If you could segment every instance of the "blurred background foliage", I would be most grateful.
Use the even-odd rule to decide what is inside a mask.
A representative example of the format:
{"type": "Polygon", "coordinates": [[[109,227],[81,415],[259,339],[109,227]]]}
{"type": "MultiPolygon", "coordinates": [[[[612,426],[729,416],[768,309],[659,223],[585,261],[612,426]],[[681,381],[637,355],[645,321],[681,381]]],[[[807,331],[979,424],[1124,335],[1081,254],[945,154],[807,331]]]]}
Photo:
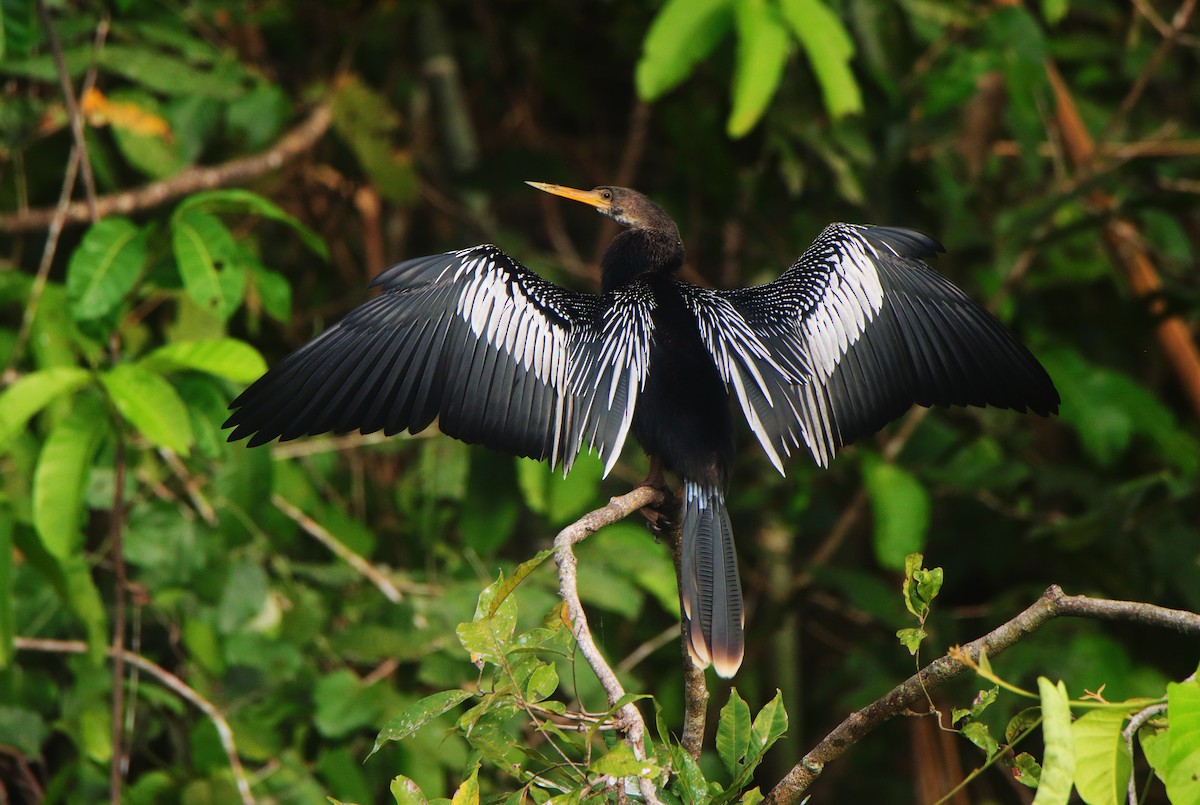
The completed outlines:
{"type": "MultiPolygon", "coordinates": [[[[397,772],[411,776],[428,796],[449,795],[477,755],[462,738],[432,727],[365,758],[382,723],[425,694],[479,681],[455,635],[485,585],[547,545],[560,527],[641,479],[646,461],[632,448],[607,481],[595,461],[580,461],[565,482],[540,466],[434,436],[318,438],[253,450],[225,443],[219,428],[232,395],[274,361],[366,298],[369,278],[395,260],[491,240],[557,283],[595,289],[594,264],[612,225],[527,189],[521,181],[632,185],[658,199],[681,224],[690,281],[725,287],[768,281],[786,268],[828,221],[905,225],[935,235],[948,249],[935,267],[994,309],[1046,364],[1064,396],[1057,420],[975,409],[918,413],[844,453],[827,472],[798,455],[781,479],[744,433],[731,500],[749,614],[747,661],[735,684],[755,712],[782,689],[791,727],[757,773],[765,791],[846,712],[879,696],[914,670],[893,632],[910,624],[899,590],[906,553],[920,551],[946,574],[923,651],[930,657],[983,633],[1033,601],[1046,586],[1200,611],[1200,381],[1164,321],[1193,344],[1200,303],[1195,257],[1200,246],[1200,40],[1174,0],[929,0],[541,2],[52,2],[47,6],[77,98],[90,171],[77,171],[71,124],[46,26],[32,0],[3,0],[0,93],[0,775],[10,802],[105,800],[113,752],[127,756],[125,801],[199,803],[235,800],[234,779],[215,723],[127,663],[122,746],[113,747],[112,679],[103,658],[116,620],[125,622],[125,647],[167,669],[226,714],[255,796],[265,802],[379,801],[397,772]],[[1095,150],[1082,162],[1046,68],[1053,62],[1095,150]],[[1118,225],[1138,243],[1159,284],[1130,284],[1129,249],[1105,244],[1118,225]],[[65,177],[76,175],[75,205],[53,220],[65,177]],[[105,217],[89,228],[84,186],[91,182],[105,217]],[[374,575],[344,561],[347,550],[365,559],[374,575]]],[[[673,572],[667,550],[630,522],[604,531],[579,548],[581,589],[599,639],[617,663],[640,646],[652,650],[623,672],[629,690],[654,694],[666,724],[678,730],[682,693],[673,572]]],[[[1152,696],[1196,669],[1195,643],[1144,628],[1056,621],[997,661],[997,672],[1030,688],[1037,674],[1066,679],[1071,695],[1152,696]]],[[[826,801],[935,801],[982,761],[972,744],[922,718],[889,724],[824,773],[817,790],[826,801]]],[[[521,624],[535,626],[556,606],[554,571],[547,562],[519,590],[521,624]]],[[[560,667],[560,698],[606,710],[594,677],[582,663],[560,667]]],[[[1028,797],[1002,768],[972,782],[969,800],[1019,802],[1028,797]]],[[[936,696],[940,706],[966,706],[980,685],[970,679],[936,696]]],[[[711,732],[727,686],[713,681],[711,732]]],[[[517,721],[509,738],[534,743],[517,721]]]]}

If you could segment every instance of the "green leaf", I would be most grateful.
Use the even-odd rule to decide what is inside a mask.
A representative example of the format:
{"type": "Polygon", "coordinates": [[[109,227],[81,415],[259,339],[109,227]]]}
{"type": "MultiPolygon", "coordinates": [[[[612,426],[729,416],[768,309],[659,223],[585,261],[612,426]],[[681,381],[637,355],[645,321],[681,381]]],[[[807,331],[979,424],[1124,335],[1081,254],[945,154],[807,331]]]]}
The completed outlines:
{"type": "Polygon", "coordinates": [[[874,518],[874,544],[877,561],[886,569],[904,570],[906,555],[923,550],[929,525],[930,503],[926,490],[916,477],[902,468],[872,456],[863,461],[864,482],[871,501],[874,518]]]}
{"type": "Polygon", "coordinates": [[[231,235],[219,219],[210,214],[194,210],[181,210],[172,216],[172,239],[175,258],[185,290],[201,309],[225,317],[231,314],[240,300],[228,298],[228,290],[221,277],[221,267],[237,250],[231,235]]]}
{"type": "Polygon", "coordinates": [[[708,790],[708,783],[702,771],[697,763],[680,745],[672,743],[670,749],[674,772],[671,782],[672,788],[685,805],[708,805],[712,800],[708,790]]]}
{"type": "Polygon", "coordinates": [[[155,350],[138,361],[138,365],[146,369],[161,373],[184,370],[202,371],[238,383],[249,383],[263,375],[267,369],[266,362],[255,348],[240,340],[224,338],[194,341],[185,341],[170,343],[155,350]]]}
{"type": "Polygon", "coordinates": [[[721,711],[716,737],[716,747],[720,758],[730,775],[736,775],[743,764],[750,746],[751,732],[751,716],[749,706],[739,695],[736,688],[731,688],[729,699],[721,711]]]}
{"type": "Polygon", "coordinates": [[[365,173],[383,197],[399,204],[409,204],[417,197],[418,187],[410,150],[398,148],[396,144],[400,128],[400,118],[386,97],[356,78],[340,81],[332,106],[332,128],[347,143],[365,173]]]}
{"type": "Polygon", "coordinates": [[[474,618],[471,622],[460,624],[456,631],[462,645],[472,656],[474,662],[487,661],[496,664],[501,662],[507,644],[514,632],[516,620],[516,605],[511,597],[505,599],[494,614],[490,614],[491,604],[504,582],[503,575],[496,582],[486,588],[480,595],[474,618]]]}
{"type": "Polygon", "coordinates": [[[1040,783],[1042,768],[1033,756],[1026,752],[1022,752],[1015,757],[1012,769],[1014,777],[1018,782],[1031,788],[1037,788],[1040,783]]]}
{"type": "Polygon", "coordinates": [[[521,563],[507,580],[503,581],[497,589],[492,597],[488,612],[488,617],[493,617],[502,604],[506,601],[509,595],[538,567],[548,558],[554,554],[553,550],[547,549],[538,552],[534,557],[521,563]]]}
{"type": "Polygon", "coordinates": [[[618,778],[626,777],[656,778],[660,772],[656,761],[651,758],[644,760],[637,759],[628,743],[621,741],[604,755],[594,760],[588,768],[593,772],[618,778]]]}
{"type": "Polygon", "coordinates": [[[982,750],[987,758],[990,758],[999,751],[999,744],[991,734],[989,728],[985,723],[978,721],[971,721],[963,726],[961,734],[982,750]]]}
{"type": "Polygon", "coordinates": [[[777,90],[788,55],[790,37],[775,5],[763,0],[742,0],[736,6],[735,19],[738,38],[737,59],[733,80],[732,109],[727,124],[727,132],[731,138],[743,137],[757,124],[777,90]]]}
{"type": "Polygon", "coordinates": [[[188,455],[192,441],[192,430],[185,405],[170,383],[158,374],[135,364],[121,364],[101,375],[101,381],[119,412],[144,437],[153,444],[170,449],[181,455],[188,455]]]}
{"type": "Polygon", "coordinates": [[[761,709],[754,720],[751,733],[752,737],[748,757],[759,758],[786,732],[788,725],[788,717],[784,704],[781,691],[777,689],[776,696],[761,709]]]}
{"type": "Polygon", "coordinates": [[[1075,767],[1074,784],[1079,796],[1089,805],[1104,805],[1121,801],[1125,796],[1132,763],[1128,748],[1121,732],[1127,713],[1119,710],[1098,709],[1086,712],[1072,723],[1071,728],[1075,754],[1075,767]]]}
{"type": "Polygon", "coordinates": [[[96,405],[79,404],[75,406],[68,415],[53,427],[42,446],[33,480],[33,517],[36,530],[47,551],[60,560],[78,551],[82,547],[83,533],[80,523],[84,492],[94,456],[107,429],[106,413],[96,405]]]}
{"type": "Polygon", "coordinates": [[[38,39],[38,26],[36,16],[36,0],[3,0],[0,4],[0,60],[17,56],[28,56],[38,39]]]}
{"type": "Polygon", "coordinates": [[[856,50],[847,30],[835,13],[819,0],[781,0],[781,10],[793,33],[804,49],[822,91],[825,106],[831,117],[835,119],[863,111],[863,104],[858,83],[850,67],[850,61],[856,50]]]}
{"type": "Polygon", "coordinates": [[[919,649],[921,643],[928,635],[923,629],[917,628],[904,628],[897,631],[896,635],[899,641],[914,657],[919,649]]]}
{"type": "Polygon", "coordinates": [[[636,68],[635,81],[639,97],[645,101],[653,101],[683,81],[698,63],[708,56],[732,24],[733,0],[668,0],[659,11],[651,24],[644,40],[642,54],[636,68]]]}
{"type": "Polygon", "coordinates": [[[559,685],[559,678],[556,666],[552,664],[540,664],[530,676],[525,688],[525,696],[528,701],[535,702],[541,702],[553,694],[559,685]]]}
{"type": "Polygon", "coordinates": [[[323,258],[328,259],[328,249],[323,239],[310,228],[268,199],[251,191],[239,188],[227,188],[192,194],[177,207],[179,212],[191,210],[215,213],[242,213],[261,216],[284,224],[296,231],[306,246],[312,251],[323,258]]]}
{"type": "Polygon", "coordinates": [[[0,450],[17,436],[31,418],[52,402],[63,398],[88,383],[90,376],[85,370],[74,367],[54,367],[25,375],[12,384],[0,394],[0,450]]]}
{"type": "Polygon", "coordinates": [[[1152,720],[1139,730],[1138,735],[1139,742],[1148,764],[1159,779],[1165,781],[1169,748],[1168,733],[1168,726],[1164,720],[1152,720]]]}
{"type": "Polygon", "coordinates": [[[128,218],[110,217],[93,224],[71,256],[67,271],[66,286],[72,316],[77,320],[88,320],[102,317],[117,307],[136,284],[146,260],[146,234],[128,218]]]}
{"type": "Polygon", "coordinates": [[[414,781],[403,775],[398,775],[391,781],[389,789],[394,799],[396,805],[427,805],[428,801],[414,781]]]}
{"type": "Polygon", "coordinates": [[[905,557],[904,567],[905,577],[902,590],[907,610],[924,622],[930,610],[930,606],[940,591],[944,578],[944,572],[942,568],[927,569],[923,567],[923,554],[913,553],[905,557]]]}
{"type": "MultiPolygon", "coordinates": [[[[176,132],[168,129],[166,133],[146,130],[145,126],[125,125],[119,120],[112,120],[110,130],[121,154],[129,164],[151,178],[164,179],[177,173],[189,165],[190,161],[176,132]]],[[[141,89],[127,87],[114,90],[108,99],[123,106],[134,120],[141,118],[168,122],[168,111],[155,96],[141,89]]]]}
{"type": "Polygon", "coordinates": [[[1165,779],[1167,794],[1173,805],[1195,805],[1200,802],[1200,785],[1196,784],[1200,777],[1200,682],[1194,681],[1184,683],[1170,683],[1167,690],[1168,706],[1168,748],[1165,779]]]}
{"type": "Polygon", "coordinates": [[[603,466],[598,457],[592,454],[580,454],[566,478],[543,462],[530,459],[516,459],[518,485],[527,504],[531,509],[554,523],[567,522],[596,507],[599,502],[598,487],[603,475],[603,466]]]}
{"type": "Polygon", "coordinates": [[[199,70],[185,61],[157,49],[133,45],[108,44],[94,55],[105,70],[116,73],[145,88],[164,95],[201,96],[221,100],[234,100],[245,91],[241,68],[232,62],[221,63],[208,69],[199,70]]]}
{"type": "Polygon", "coordinates": [[[1043,721],[1043,734],[1045,750],[1041,777],[1033,805],[1066,805],[1070,797],[1075,768],[1075,753],[1073,741],[1069,700],[1065,686],[1061,681],[1055,685],[1044,677],[1038,677],[1038,683],[1043,721]]]}

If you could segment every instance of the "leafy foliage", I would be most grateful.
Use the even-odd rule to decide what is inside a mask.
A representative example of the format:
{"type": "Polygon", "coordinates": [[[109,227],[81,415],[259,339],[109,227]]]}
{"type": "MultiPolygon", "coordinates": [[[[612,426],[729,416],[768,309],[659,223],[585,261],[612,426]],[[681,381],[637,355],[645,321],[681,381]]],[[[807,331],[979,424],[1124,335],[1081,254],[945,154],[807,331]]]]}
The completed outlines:
{"type": "MultiPolygon", "coordinates": [[[[48,801],[104,801],[112,756],[127,756],[126,802],[238,801],[223,728],[146,671],[123,679],[131,729],[113,745],[109,661],[117,564],[127,571],[126,646],[184,682],[223,715],[259,802],[568,802],[617,790],[611,778],[649,774],[677,802],[756,802],[828,727],[909,675],[914,661],[889,636],[928,659],[991,628],[1056,582],[1071,590],[1200,611],[1200,431],[1176,359],[1155,337],[1166,314],[1197,321],[1196,108],[1185,88],[1198,67],[1193,34],[1162,46],[1174,7],[1116,2],[1011,4],[797,0],[675,0],[613,4],[408,4],[247,6],[219,0],[186,9],[140,2],[48,4],[80,105],[97,193],[138,201],[85,227],[65,226],[43,271],[47,227],[11,224],[57,204],[74,143],[53,54],[33,0],[0,0],[0,433],[0,745],[7,747],[3,793],[40,790],[48,801]],[[554,282],[591,288],[592,220],[523,192],[522,178],[600,185],[618,177],[652,194],[678,219],[689,250],[688,273],[725,287],[773,279],[829,220],[890,222],[929,231],[949,248],[937,268],[998,313],[1045,363],[1063,394],[1061,417],[1048,421],[978,408],[935,413],[852,448],[822,473],[798,455],[780,479],[744,437],[730,498],[750,614],[747,664],[728,696],[714,690],[709,737],[698,760],[682,749],[679,648],[664,636],[679,616],[670,551],[630,523],[603,530],[579,547],[581,591],[600,641],[627,685],[659,726],[642,761],[613,736],[613,712],[572,642],[546,549],[556,529],[642,478],[645,463],[632,448],[606,481],[594,458],[580,458],[570,476],[441,438],[320,438],[255,450],[225,443],[220,427],[229,400],[267,366],[366,297],[365,282],[388,261],[493,240],[554,282]],[[1064,156],[1046,60],[1055,62],[1098,146],[1100,166],[1081,176],[1064,156]],[[1130,225],[1162,280],[1149,300],[1131,292],[1104,239],[1113,219],[1130,225]],[[300,155],[279,156],[314,103],[330,102],[330,131],[300,155]],[[177,198],[161,188],[233,164],[237,180],[177,198]],[[1116,199],[1115,211],[1095,206],[1095,191],[1116,199]]],[[[974,800],[1017,801],[1008,777],[1037,789],[1039,801],[1119,802],[1131,777],[1151,802],[1196,802],[1200,694],[1193,678],[1195,643],[1153,630],[1058,622],[980,670],[987,687],[965,682],[937,694],[969,757],[907,746],[906,732],[879,732],[847,753],[818,785],[828,801],[914,801],[912,763],[956,771],[974,800]],[[1142,716],[1132,753],[1123,733],[1142,716]]]]}

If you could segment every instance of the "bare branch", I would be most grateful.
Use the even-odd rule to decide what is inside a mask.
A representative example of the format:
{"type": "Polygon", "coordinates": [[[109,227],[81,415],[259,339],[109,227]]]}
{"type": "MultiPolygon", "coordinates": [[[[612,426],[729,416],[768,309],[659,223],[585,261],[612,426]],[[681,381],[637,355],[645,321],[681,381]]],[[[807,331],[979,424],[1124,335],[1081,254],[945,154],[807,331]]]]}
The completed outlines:
{"type": "MultiPolygon", "coordinates": [[[[251,792],[249,783],[237,752],[233,732],[227,721],[214,704],[205,698],[175,675],[139,654],[129,651],[121,651],[123,661],[150,675],[179,696],[193,705],[213,722],[230,765],[243,805],[254,805],[255,800],[251,792]]],[[[83,641],[68,641],[19,637],[14,638],[15,649],[20,650],[52,653],[85,654],[89,649],[83,641]]],[[[107,648],[109,656],[115,658],[116,652],[112,646],[107,648]]]]}
{"type": "MultiPolygon", "coordinates": [[[[928,693],[967,670],[968,665],[948,654],[933,662],[873,703],[849,716],[804,756],[767,796],[766,803],[774,805],[796,802],[821,774],[826,764],[839,757],[879,726],[927,699],[928,693]]],[[[1119,620],[1166,628],[1190,635],[1200,635],[1200,614],[1160,607],[1144,603],[1066,595],[1058,585],[1053,585],[1032,605],[1002,626],[957,650],[976,662],[984,651],[994,657],[1034,632],[1049,620],[1060,617],[1081,617],[1102,620],[1119,620]]]]}
{"type": "MultiPolygon", "coordinates": [[[[331,108],[326,101],[313,109],[308,118],[286,134],[271,148],[259,154],[229,161],[216,166],[193,167],[166,179],[132,190],[96,198],[96,211],[98,218],[116,214],[128,214],[153,207],[190,193],[238,184],[275,170],[313,146],[327,130],[331,122],[331,108]]],[[[55,208],[38,208],[0,216],[0,232],[12,233],[37,231],[48,228],[56,212],[55,208]]],[[[75,202],[67,206],[64,220],[65,224],[78,224],[91,220],[86,202],[75,202]]]]}
{"type": "MultiPolygon", "coordinates": [[[[595,673],[607,695],[611,707],[627,694],[616,675],[599,650],[593,638],[579,597],[577,575],[577,559],[572,550],[573,546],[601,528],[619,521],[641,508],[661,501],[663,496],[661,492],[648,486],[641,486],[622,496],[612,498],[606,506],[588,513],[559,533],[554,543],[559,571],[560,595],[567,607],[570,618],[572,631],[581,653],[595,673]]],[[[647,757],[645,749],[645,723],[637,707],[628,702],[619,711],[618,725],[637,758],[643,760],[647,757]]],[[[654,781],[639,777],[639,784],[643,799],[652,804],[660,803],[654,781]]]]}
{"type": "Polygon", "coordinates": [[[310,535],[372,583],[394,604],[402,600],[402,593],[388,577],[348,547],[313,519],[278,494],[273,494],[271,498],[272,503],[310,535]]]}

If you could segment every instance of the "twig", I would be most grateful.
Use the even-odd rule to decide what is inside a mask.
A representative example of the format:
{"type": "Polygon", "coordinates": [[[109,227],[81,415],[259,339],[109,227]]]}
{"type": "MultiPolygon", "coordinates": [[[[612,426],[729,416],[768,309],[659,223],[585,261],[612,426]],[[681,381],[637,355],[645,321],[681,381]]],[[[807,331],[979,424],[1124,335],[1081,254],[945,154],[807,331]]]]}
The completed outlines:
{"type": "MultiPolygon", "coordinates": [[[[118,654],[122,660],[155,678],[166,687],[194,706],[213,722],[230,765],[243,805],[254,805],[255,800],[251,792],[249,783],[237,752],[233,731],[224,717],[212,703],[176,676],[155,663],[138,654],[128,651],[122,651],[118,654]]],[[[89,650],[85,642],[31,638],[18,636],[13,639],[16,650],[53,653],[84,654],[89,650]]],[[[118,655],[114,647],[108,647],[108,654],[115,660],[118,655]]]]}
{"type": "Polygon", "coordinates": [[[1122,100],[1116,112],[1109,121],[1099,139],[1102,142],[1107,141],[1122,121],[1139,101],[1155,72],[1167,54],[1178,42],[1179,38],[1185,29],[1196,7],[1197,0],[1184,0],[1174,15],[1169,29],[1162,33],[1163,39],[1142,68],[1130,89],[1122,100]]]}
{"type": "Polygon", "coordinates": [[[157,452],[183,486],[184,490],[195,509],[206,524],[213,527],[218,526],[218,517],[212,505],[204,494],[195,476],[191,474],[186,466],[175,452],[167,448],[160,448],[157,452]]]}
{"type": "MultiPolygon", "coordinates": [[[[1144,708],[1132,716],[1129,723],[1122,732],[1123,737],[1129,752],[1129,757],[1133,758],[1133,741],[1135,736],[1144,725],[1151,719],[1167,711],[1167,705],[1163,703],[1157,703],[1144,708]]],[[[1136,779],[1134,775],[1130,774],[1127,787],[1127,805],[1138,805],[1139,800],[1136,788],[1136,779]]]]}
{"type": "Polygon", "coordinates": [[[403,597],[401,592],[386,575],[378,570],[361,556],[349,548],[331,533],[306,514],[277,493],[273,493],[271,499],[272,503],[310,535],[372,583],[393,603],[399,603],[403,597]]]}
{"type": "MultiPolygon", "coordinates": [[[[615,705],[626,693],[616,675],[599,650],[593,638],[579,597],[577,578],[577,558],[572,550],[573,546],[604,526],[617,522],[641,508],[662,501],[662,493],[648,486],[641,486],[620,497],[612,498],[606,506],[588,513],[559,533],[554,543],[559,571],[560,595],[567,607],[572,628],[579,650],[595,673],[607,695],[610,706],[615,705]]],[[[646,760],[645,741],[645,723],[637,707],[628,702],[619,711],[618,725],[638,760],[646,760]]],[[[639,777],[638,782],[643,799],[650,804],[661,805],[654,781],[639,777]]]]}
{"type": "MultiPolygon", "coordinates": [[[[933,662],[873,703],[849,716],[805,755],[769,793],[765,800],[768,805],[780,805],[797,801],[820,775],[826,764],[840,756],[876,728],[926,699],[928,693],[967,670],[969,666],[948,654],[933,662]]],[[[1060,617],[1080,617],[1096,619],[1129,621],[1166,628],[1188,635],[1200,635],[1200,614],[1160,607],[1144,603],[1066,595],[1058,585],[1053,585],[1032,605],[1011,620],[984,636],[956,650],[976,663],[983,651],[993,658],[1035,631],[1048,621],[1060,617]]]]}
{"type": "MultiPolygon", "coordinates": [[[[1112,258],[1125,274],[1134,295],[1149,301],[1148,308],[1158,319],[1156,326],[1158,340],[1179,382],[1196,412],[1200,415],[1200,352],[1188,323],[1180,316],[1166,314],[1165,302],[1160,298],[1161,280],[1150,255],[1133,224],[1116,216],[1118,202],[1113,196],[1098,188],[1093,188],[1087,196],[1088,202],[1101,213],[1109,216],[1103,226],[1102,232],[1112,258]]],[[[1054,96],[1056,117],[1069,156],[1077,171],[1087,173],[1095,163],[1096,145],[1084,124],[1064,79],[1052,62],[1047,62],[1046,69],[1054,96]]],[[[1195,5],[1194,0],[1187,0],[1176,15],[1175,22],[1184,25],[1195,5]]]]}
{"type": "MultiPolygon", "coordinates": [[[[695,760],[699,759],[703,746],[709,697],[704,670],[697,667],[691,658],[687,643],[687,634],[680,629],[680,650],[684,675],[684,710],[683,729],[680,742],[685,751],[695,760]]],[[[682,590],[682,538],[680,521],[667,534],[672,553],[678,587],[682,590]]]]}
{"type": "MultiPolygon", "coordinates": [[[[127,577],[123,549],[123,532],[125,524],[124,498],[126,470],[125,431],[117,420],[113,425],[115,430],[114,449],[114,477],[112,505],[109,520],[109,549],[114,571],[114,602],[112,646],[113,670],[112,710],[111,715],[112,755],[110,769],[110,797],[113,805],[120,805],[125,772],[123,734],[125,714],[124,690],[127,577]]],[[[116,335],[114,334],[114,352],[116,335]]]]}
{"type": "Polygon", "coordinates": [[[45,0],[37,0],[36,5],[39,19],[51,48],[56,70],[60,83],[68,113],[69,121],[82,172],[88,217],[93,222],[99,218],[94,177],[91,169],[83,126],[83,119],[67,67],[61,46],[47,8],[45,0]]]}
{"type": "MultiPolygon", "coordinates": [[[[127,214],[156,206],[172,199],[195,192],[237,184],[275,170],[313,146],[327,130],[331,122],[330,104],[324,101],[314,108],[307,119],[286,134],[271,148],[259,154],[233,160],[214,166],[189,168],[169,178],[132,190],[96,198],[96,214],[101,217],[116,214],[127,214]]],[[[57,211],[53,208],[36,208],[0,217],[0,232],[12,233],[38,231],[48,227],[57,211]]],[[[77,224],[91,220],[87,204],[75,201],[67,206],[64,223],[77,224]]]]}

